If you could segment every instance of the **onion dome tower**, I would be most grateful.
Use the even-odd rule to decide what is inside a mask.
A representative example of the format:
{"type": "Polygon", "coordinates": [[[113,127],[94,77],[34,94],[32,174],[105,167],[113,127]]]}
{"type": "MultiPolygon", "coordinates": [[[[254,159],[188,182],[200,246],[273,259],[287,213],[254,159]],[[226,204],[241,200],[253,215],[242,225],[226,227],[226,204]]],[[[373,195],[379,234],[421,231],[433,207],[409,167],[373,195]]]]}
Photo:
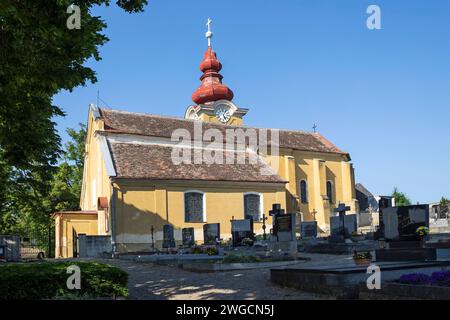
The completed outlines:
{"type": "Polygon", "coordinates": [[[208,46],[203,59],[200,65],[200,69],[203,74],[200,79],[202,83],[192,94],[192,101],[197,104],[188,108],[184,118],[195,119],[199,119],[204,121],[219,122],[226,124],[233,124],[238,125],[242,124],[242,117],[247,113],[248,109],[242,109],[237,107],[231,102],[234,96],[233,91],[222,83],[223,76],[220,73],[222,66],[215,52],[212,48],[211,40],[213,35],[211,28],[212,19],[208,19],[207,25],[208,29],[205,35],[208,41],[208,46]]]}

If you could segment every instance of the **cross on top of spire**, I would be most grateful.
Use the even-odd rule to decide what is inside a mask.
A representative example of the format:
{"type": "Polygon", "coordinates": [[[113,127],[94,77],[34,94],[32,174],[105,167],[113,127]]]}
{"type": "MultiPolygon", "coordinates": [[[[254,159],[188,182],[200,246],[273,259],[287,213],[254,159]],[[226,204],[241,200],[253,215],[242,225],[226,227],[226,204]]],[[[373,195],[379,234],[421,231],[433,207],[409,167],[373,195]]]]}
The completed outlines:
{"type": "Polygon", "coordinates": [[[211,39],[213,35],[212,31],[211,30],[211,25],[213,21],[209,18],[208,17],[207,24],[208,30],[205,35],[208,41],[208,47],[211,47],[211,39]]]}

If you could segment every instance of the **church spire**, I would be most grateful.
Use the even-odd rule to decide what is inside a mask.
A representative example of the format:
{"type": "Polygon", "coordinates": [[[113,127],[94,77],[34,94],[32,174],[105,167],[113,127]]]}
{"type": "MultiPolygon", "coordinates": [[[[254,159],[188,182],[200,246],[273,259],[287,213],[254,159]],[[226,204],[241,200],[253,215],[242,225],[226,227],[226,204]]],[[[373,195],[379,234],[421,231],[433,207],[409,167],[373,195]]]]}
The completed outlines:
{"type": "Polygon", "coordinates": [[[205,35],[208,41],[208,47],[204,55],[203,60],[200,65],[200,70],[204,73],[200,79],[202,82],[201,86],[193,93],[192,100],[197,104],[202,104],[222,100],[232,101],[234,94],[226,85],[222,84],[222,75],[219,73],[222,67],[212,47],[211,39],[213,35],[211,28],[212,19],[208,19],[207,25],[208,29],[205,35]]]}

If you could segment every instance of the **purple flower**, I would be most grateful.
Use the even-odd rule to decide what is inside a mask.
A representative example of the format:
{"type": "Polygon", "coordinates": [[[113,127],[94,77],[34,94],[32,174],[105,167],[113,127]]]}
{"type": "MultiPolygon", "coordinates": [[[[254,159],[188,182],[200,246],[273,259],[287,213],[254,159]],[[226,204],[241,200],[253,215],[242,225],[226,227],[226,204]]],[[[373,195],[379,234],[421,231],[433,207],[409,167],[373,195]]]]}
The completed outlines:
{"type": "Polygon", "coordinates": [[[401,276],[398,282],[406,284],[429,285],[446,286],[450,286],[450,271],[443,271],[439,272],[435,272],[430,276],[420,273],[406,274],[401,276]]]}
{"type": "Polygon", "coordinates": [[[430,284],[432,281],[431,277],[425,274],[418,273],[414,273],[412,274],[406,274],[401,276],[399,280],[400,283],[411,284],[430,284]]]}

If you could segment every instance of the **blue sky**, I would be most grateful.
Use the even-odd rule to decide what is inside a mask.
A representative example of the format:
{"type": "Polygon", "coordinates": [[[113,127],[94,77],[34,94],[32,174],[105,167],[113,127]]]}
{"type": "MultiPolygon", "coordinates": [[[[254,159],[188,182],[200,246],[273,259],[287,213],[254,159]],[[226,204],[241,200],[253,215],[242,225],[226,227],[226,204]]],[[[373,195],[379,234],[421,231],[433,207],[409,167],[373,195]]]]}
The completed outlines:
{"type": "Polygon", "coordinates": [[[356,179],[375,194],[390,194],[395,185],[415,202],[432,202],[450,194],[450,2],[445,0],[425,1],[303,0],[151,0],[144,13],[129,15],[115,6],[96,8],[93,13],[101,16],[109,24],[106,33],[110,40],[101,50],[102,61],[88,63],[97,73],[99,82],[55,95],[54,102],[65,110],[67,117],[56,119],[63,141],[67,139],[65,129],[86,121],[88,104],[96,102],[97,89],[109,107],[132,111],[183,117],[186,107],[192,103],[191,94],[198,87],[200,74],[198,67],[207,45],[204,35],[208,16],[213,19],[213,45],[223,66],[224,81],[235,93],[234,103],[250,110],[245,119],[246,125],[263,127],[311,130],[314,123],[318,124],[318,131],[342,149],[350,153],[356,170],[356,179]],[[368,30],[366,26],[367,8],[371,3],[381,7],[382,30],[368,30]]]}

